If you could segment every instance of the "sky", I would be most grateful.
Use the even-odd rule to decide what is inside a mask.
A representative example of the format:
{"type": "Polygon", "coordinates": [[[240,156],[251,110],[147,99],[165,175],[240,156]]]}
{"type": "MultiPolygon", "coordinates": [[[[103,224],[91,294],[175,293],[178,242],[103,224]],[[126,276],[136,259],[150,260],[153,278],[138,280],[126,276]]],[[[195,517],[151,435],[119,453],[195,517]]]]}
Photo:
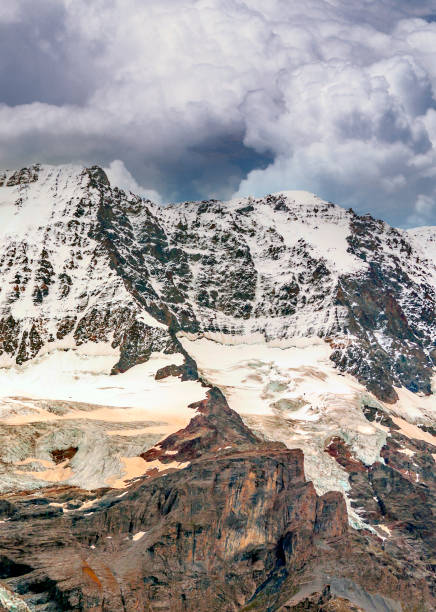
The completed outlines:
{"type": "Polygon", "coordinates": [[[36,162],[95,164],[105,167],[112,183],[160,202],[263,195],[283,190],[304,189],[360,213],[370,213],[400,227],[436,224],[436,0],[13,0],[0,0],[0,167],[13,168],[36,162]]]}

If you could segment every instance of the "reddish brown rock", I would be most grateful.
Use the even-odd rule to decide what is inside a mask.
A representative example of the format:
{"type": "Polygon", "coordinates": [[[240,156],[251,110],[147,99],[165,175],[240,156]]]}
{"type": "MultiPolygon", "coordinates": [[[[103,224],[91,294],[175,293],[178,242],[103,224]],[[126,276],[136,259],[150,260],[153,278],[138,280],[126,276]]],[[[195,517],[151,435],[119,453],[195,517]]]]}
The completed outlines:
{"type": "MultiPolygon", "coordinates": [[[[5,522],[0,523],[0,581],[40,611],[80,610],[111,611],[155,610],[212,612],[308,610],[383,610],[396,612],[400,601],[405,612],[410,600],[429,612],[435,603],[427,575],[422,573],[422,568],[388,552],[381,539],[372,534],[350,530],[343,495],[332,491],[319,498],[311,482],[305,481],[303,452],[260,442],[229,407],[219,390],[210,389],[205,400],[195,405],[199,413],[185,429],[166,439],[153,453],[144,453],[145,460],[164,459],[167,450],[171,460],[190,461],[189,467],[140,479],[125,492],[105,490],[89,493],[63,486],[23,495],[10,495],[1,508],[5,522]]],[[[349,457],[336,440],[337,455],[349,457]]],[[[354,474],[368,474],[359,469],[354,474]]]]}
{"type": "Polygon", "coordinates": [[[78,451],[78,447],[71,447],[64,449],[56,449],[51,452],[52,457],[55,464],[59,464],[66,460],[72,459],[78,451]]]}

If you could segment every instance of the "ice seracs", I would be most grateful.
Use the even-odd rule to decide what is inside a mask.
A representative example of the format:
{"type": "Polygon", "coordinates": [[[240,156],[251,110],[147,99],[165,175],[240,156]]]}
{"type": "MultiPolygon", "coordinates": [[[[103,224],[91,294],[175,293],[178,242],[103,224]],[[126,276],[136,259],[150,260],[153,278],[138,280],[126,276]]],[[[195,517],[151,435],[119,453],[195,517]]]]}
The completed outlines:
{"type": "MultiPolygon", "coordinates": [[[[155,374],[162,367],[183,362],[183,355],[153,354],[148,362],[134,366],[126,372],[115,376],[110,375],[112,365],[116,362],[117,351],[108,349],[99,356],[97,343],[90,354],[74,350],[50,352],[24,365],[0,369],[0,463],[0,491],[35,488],[54,483],[76,485],[84,489],[93,489],[105,486],[123,487],[129,480],[157,467],[147,463],[138,455],[173,433],[187,426],[196,413],[189,405],[205,398],[205,390],[198,381],[184,381],[172,376],[160,381],[155,380],[155,374]],[[73,449],[72,457],[59,463],[56,458],[65,449],[73,449]]],[[[181,468],[175,464],[167,467],[181,468]]]]}

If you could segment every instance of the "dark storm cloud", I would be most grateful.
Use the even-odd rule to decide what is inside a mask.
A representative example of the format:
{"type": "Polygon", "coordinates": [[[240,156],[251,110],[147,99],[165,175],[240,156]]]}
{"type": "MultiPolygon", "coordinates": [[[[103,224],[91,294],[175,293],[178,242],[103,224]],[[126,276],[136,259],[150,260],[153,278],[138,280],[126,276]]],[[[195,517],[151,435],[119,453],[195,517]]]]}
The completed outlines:
{"type": "Polygon", "coordinates": [[[54,0],[36,1],[28,0],[17,4],[20,9],[15,20],[0,21],[0,102],[10,105],[26,104],[38,101],[56,105],[85,103],[97,83],[92,70],[94,56],[103,51],[97,43],[91,48],[83,48],[81,40],[77,33],[68,29],[66,9],[62,2],[54,0]]]}
{"type": "Polygon", "coordinates": [[[307,0],[301,3],[284,0],[108,0],[19,0],[0,7],[0,165],[14,166],[32,161],[98,163],[108,168],[112,180],[151,197],[169,200],[228,197],[233,193],[261,195],[283,189],[304,188],[363,212],[368,210],[397,224],[436,223],[436,109],[435,99],[436,7],[434,1],[386,0],[307,0]]]}

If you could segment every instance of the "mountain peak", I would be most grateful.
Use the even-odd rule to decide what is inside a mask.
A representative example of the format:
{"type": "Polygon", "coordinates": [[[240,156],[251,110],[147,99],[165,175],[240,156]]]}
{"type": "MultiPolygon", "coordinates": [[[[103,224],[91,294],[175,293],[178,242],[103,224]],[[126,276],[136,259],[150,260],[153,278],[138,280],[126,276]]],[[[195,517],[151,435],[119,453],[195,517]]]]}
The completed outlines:
{"type": "Polygon", "coordinates": [[[270,194],[277,197],[284,197],[291,201],[297,202],[301,204],[316,205],[320,202],[325,202],[321,198],[314,193],[308,191],[302,190],[284,190],[280,191],[270,194]]]}
{"type": "Polygon", "coordinates": [[[93,180],[104,185],[109,186],[110,186],[110,182],[105,171],[100,166],[94,165],[92,166],[86,169],[86,170],[91,178],[93,180]]]}
{"type": "Polygon", "coordinates": [[[223,202],[214,200],[163,207],[150,203],[111,187],[101,167],[56,166],[35,166],[6,175],[0,190],[0,208],[2,215],[4,289],[0,294],[0,307],[16,320],[26,319],[27,323],[14,328],[15,339],[5,352],[19,360],[35,355],[59,330],[68,297],[68,311],[72,313],[96,301],[87,292],[99,294],[97,270],[103,279],[107,265],[114,286],[127,286],[121,301],[135,299],[162,323],[170,321],[173,329],[191,333],[217,333],[285,342],[297,337],[354,337],[353,343],[335,350],[331,357],[341,369],[351,371],[380,395],[395,400],[394,386],[404,385],[416,391],[429,392],[432,367],[434,318],[431,313],[436,284],[432,228],[407,232],[397,230],[369,216],[357,216],[306,191],[285,191],[259,198],[241,198],[223,202]],[[53,330],[39,329],[39,340],[30,351],[25,334],[50,304],[53,330]],[[379,382],[375,371],[381,366],[385,374],[379,382]],[[76,270],[76,282],[68,270],[76,270]],[[396,347],[396,352],[386,350],[386,346],[396,347]]]}

